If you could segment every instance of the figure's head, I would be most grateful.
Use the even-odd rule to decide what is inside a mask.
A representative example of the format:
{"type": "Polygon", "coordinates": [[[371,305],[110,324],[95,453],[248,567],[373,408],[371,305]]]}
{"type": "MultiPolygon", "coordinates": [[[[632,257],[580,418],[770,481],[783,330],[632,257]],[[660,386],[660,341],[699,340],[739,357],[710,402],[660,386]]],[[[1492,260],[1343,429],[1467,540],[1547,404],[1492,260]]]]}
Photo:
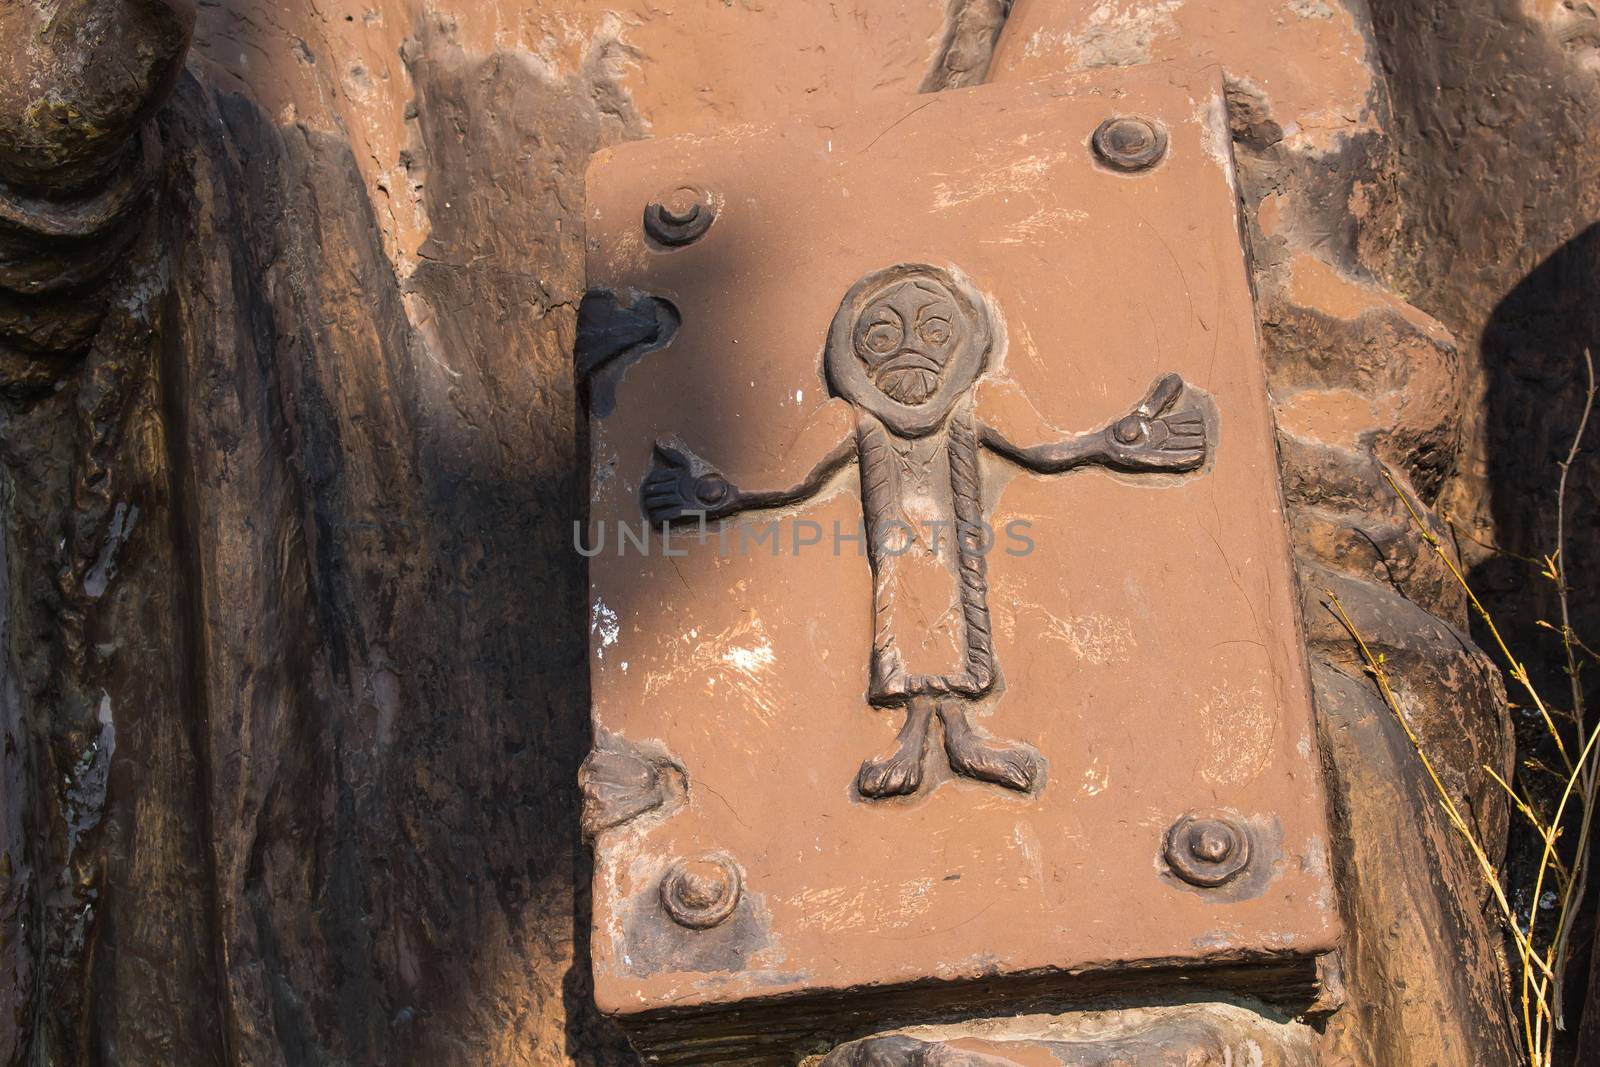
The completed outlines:
{"type": "Polygon", "coordinates": [[[829,378],[836,392],[880,417],[895,432],[916,437],[932,430],[942,421],[957,397],[976,380],[991,342],[991,331],[986,308],[974,289],[945,269],[923,264],[896,266],[876,271],[857,282],[844,299],[830,331],[826,361],[829,378]]]}
{"type": "Polygon", "coordinates": [[[960,348],[970,331],[965,315],[950,290],[935,277],[911,277],[891,280],[871,294],[856,320],[852,336],[856,355],[865,363],[869,377],[881,391],[899,403],[921,405],[932,398],[954,352],[960,348]]]}

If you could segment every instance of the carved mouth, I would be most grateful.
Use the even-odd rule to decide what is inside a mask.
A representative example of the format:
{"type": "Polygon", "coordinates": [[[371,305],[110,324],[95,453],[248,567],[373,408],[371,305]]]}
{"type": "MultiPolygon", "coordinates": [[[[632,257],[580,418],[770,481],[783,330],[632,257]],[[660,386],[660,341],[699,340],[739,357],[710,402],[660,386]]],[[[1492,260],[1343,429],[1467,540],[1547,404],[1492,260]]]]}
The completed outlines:
{"type": "Polygon", "coordinates": [[[901,403],[912,405],[919,405],[928,401],[937,392],[939,376],[936,370],[929,369],[920,363],[915,365],[885,366],[876,377],[877,384],[884,394],[901,403]]]}
{"type": "Polygon", "coordinates": [[[880,373],[913,370],[921,370],[939,374],[942,370],[942,363],[918,351],[907,349],[898,353],[880,366],[880,373]]]}

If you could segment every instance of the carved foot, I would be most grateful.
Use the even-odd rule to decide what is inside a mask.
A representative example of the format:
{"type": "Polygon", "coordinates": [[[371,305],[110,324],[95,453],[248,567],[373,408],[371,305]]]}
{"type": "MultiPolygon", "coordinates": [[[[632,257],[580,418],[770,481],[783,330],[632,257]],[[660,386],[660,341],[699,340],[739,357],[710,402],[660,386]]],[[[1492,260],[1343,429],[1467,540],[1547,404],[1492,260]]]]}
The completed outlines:
{"type": "Polygon", "coordinates": [[[946,752],[952,769],[957,774],[1024,792],[1032,790],[1040,777],[1043,764],[1042,757],[1031,745],[980,736],[969,723],[966,706],[950,702],[940,705],[939,714],[944,727],[946,752]]]}
{"type": "Polygon", "coordinates": [[[897,738],[895,750],[890,754],[865,760],[857,777],[857,789],[861,796],[872,800],[913,793],[922,785],[926,753],[926,744],[932,711],[931,703],[914,699],[907,712],[906,721],[897,738]]]}

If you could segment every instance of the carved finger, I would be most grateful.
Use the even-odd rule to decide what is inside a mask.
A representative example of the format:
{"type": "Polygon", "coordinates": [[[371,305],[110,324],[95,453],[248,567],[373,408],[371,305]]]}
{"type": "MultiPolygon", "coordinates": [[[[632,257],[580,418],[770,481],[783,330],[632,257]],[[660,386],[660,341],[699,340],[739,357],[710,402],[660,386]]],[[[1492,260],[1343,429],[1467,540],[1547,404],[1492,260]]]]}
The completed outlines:
{"type": "Polygon", "coordinates": [[[1199,439],[1205,437],[1205,430],[1204,425],[1178,424],[1166,423],[1170,435],[1174,437],[1180,437],[1188,439],[1199,439]]]}
{"type": "Polygon", "coordinates": [[[1184,389],[1184,382],[1177,373],[1169,373],[1156,381],[1136,409],[1137,413],[1147,418],[1153,418],[1167,411],[1181,395],[1184,389]]]}
{"type": "Polygon", "coordinates": [[[669,470],[657,471],[641,485],[641,490],[646,492],[661,491],[682,492],[685,472],[680,470],[669,470]]]}
{"type": "Polygon", "coordinates": [[[1162,420],[1169,425],[1180,426],[1192,426],[1204,428],[1205,420],[1204,416],[1198,412],[1181,412],[1167,416],[1162,420]]]}
{"type": "Polygon", "coordinates": [[[1168,435],[1161,443],[1159,447],[1169,451],[1205,451],[1207,445],[1203,437],[1180,435],[1168,435]]]}

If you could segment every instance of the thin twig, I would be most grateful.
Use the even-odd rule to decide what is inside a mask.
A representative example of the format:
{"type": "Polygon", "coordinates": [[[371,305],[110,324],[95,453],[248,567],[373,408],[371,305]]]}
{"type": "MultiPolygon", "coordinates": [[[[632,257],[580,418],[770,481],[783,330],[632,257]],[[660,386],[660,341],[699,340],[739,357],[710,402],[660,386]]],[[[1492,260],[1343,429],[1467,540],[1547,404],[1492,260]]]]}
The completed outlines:
{"type": "MultiPolygon", "coordinates": [[[[1595,367],[1591,352],[1586,349],[1584,355],[1587,382],[1583,409],[1567,455],[1560,465],[1556,507],[1556,547],[1550,562],[1556,583],[1561,622],[1561,635],[1570,687],[1572,719],[1576,725],[1578,744],[1587,752],[1592,741],[1588,731],[1584,696],[1570,615],[1570,588],[1567,578],[1567,555],[1565,537],[1568,476],[1577,457],[1593,411],[1596,395],[1595,367]]],[[[1599,775],[1593,763],[1580,759],[1582,785],[1580,826],[1574,853],[1572,892],[1562,893],[1562,905],[1552,954],[1555,974],[1563,974],[1567,963],[1572,927],[1586,888],[1588,868],[1587,859],[1599,775]]],[[[1564,991],[1558,982],[1554,991],[1554,1025],[1564,1030],[1564,991]]],[[[1558,811],[1555,825],[1560,825],[1558,811]]]]}
{"type": "MultiPolygon", "coordinates": [[[[1450,823],[1464,838],[1493,892],[1499,909],[1513,931],[1513,936],[1531,952],[1531,948],[1515,922],[1515,914],[1501,886],[1498,872],[1466,822],[1437,772],[1419,737],[1399,706],[1381,662],[1372,652],[1346,612],[1337,595],[1330,590],[1324,590],[1337,617],[1356,643],[1367,672],[1375,679],[1385,702],[1394,715],[1422,761],[1424,768],[1439,794],[1441,803],[1450,823]]],[[[1548,972],[1548,968],[1539,961],[1541,970],[1548,972]]]]}
{"type": "MultiPolygon", "coordinates": [[[[1571,710],[1552,711],[1537,692],[1525,664],[1513,656],[1492,617],[1466,581],[1463,572],[1388,470],[1384,477],[1411,516],[1421,536],[1447,568],[1490,633],[1514,681],[1528,694],[1538,711],[1566,769],[1561,796],[1553,815],[1546,821],[1491,766],[1484,767],[1540,836],[1543,848],[1534,883],[1526,930],[1519,926],[1493,866],[1434,771],[1430,759],[1399,707],[1379,656],[1375,658],[1333,594],[1329,593],[1338,616],[1359,646],[1364,663],[1428,770],[1450,822],[1468,843],[1512,935],[1522,967],[1521,1000],[1524,1036],[1532,1067],[1550,1067],[1556,1032],[1565,1028],[1562,981],[1568,963],[1571,934],[1588,885],[1589,844],[1600,781],[1600,729],[1589,729],[1580,672],[1580,653],[1594,660],[1600,657],[1572,631],[1566,545],[1567,484],[1596,404],[1597,386],[1592,353],[1583,352],[1587,381],[1582,415],[1565,459],[1561,462],[1556,504],[1556,543],[1554,551],[1536,563],[1557,588],[1561,638],[1571,694],[1571,710]],[[1555,933],[1544,956],[1536,950],[1536,932],[1545,878],[1554,874],[1559,905],[1555,933]],[[1582,810],[1570,871],[1557,853],[1568,806],[1576,796],[1582,810]],[[1574,722],[1578,759],[1574,761],[1554,720],[1556,715],[1574,722]]],[[[1524,766],[1554,774],[1537,760],[1525,760],[1524,766]]]]}
{"type": "Polygon", "coordinates": [[[1429,527],[1409,498],[1400,488],[1390,471],[1384,469],[1384,477],[1413,519],[1423,539],[1445,565],[1477,614],[1487,627],[1508,667],[1509,675],[1521,685],[1533,701],[1540,714],[1569,774],[1575,772],[1575,766],[1546,705],[1535,689],[1525,667],[1510,651],[1491,615],[1472,589],[1454,560],[1443,550],[1438,537],[1429,527]]]}
{"type": "MultiPolygon", "coordinates": [[[[1550,824],[1558,828],[1565,813],[1565,809],[1582,777],[1581,768],[1588,764],[1595,750],[1595,742],[1600,739],[1600,731],[1595,731],[1588,739],[1579,757],[1580,772],[1569,777],[1550,824]]],[[[1545,874],[1554,859],[1555,839],[1554,835],[1546,839],[1534,885],[1527,934],[1528,942],[1532,943],[1545,874]]],[[[1562,983],[1555,976],[1562,974],[1561,963],[1554,950],[1557,946],[1553,943],[1549,966],[1542,969],[1554,1000],[1559,1004],[1562,983]]],[[[1560,895],[1560,911],[1558,917],[1558,938],[1569,913],[1574,912],[1575,894],[1570,890],[1560,895]]],[[[1580,853],[1574,860],[1574,869],[1578,872],[1575,886],[1581,895],[1584,858],[1580,853]]],[[[1555,1015],[1553,1031],[1565,1028],[1558,1009],[1555,1015]]],[[[1541,997],[1546,989],[1541,988],[1541,997]]]]}
{"type": "Polygon", "coordinates": [[[1526,564],[1537,565],[1541,562],[1533,557],[1520,554],[1497,544],[1487,541],[1464,529],[1458,524],[1455,517],[1445,511],[1438,516],[1456,539],[1464,538],[1495,555],[1503,556],[1526,564]]]}
{"type": "MultiPolygon", "coordinates": [[[[1559,831],[1548,826],[1538,816],[1531,806],[1494,768],[1487,764],[1482,764],[1482,768],[1491,778],[1501,786],[1517,809],[1527,820],[1539,836],[1542,842],[1549,843],[1559,836],[1559,831]]],[[[1552,858],[1559,882],[1564,886],[1570,883],[1570,873],[1557,855],[1552,858]]]]}

